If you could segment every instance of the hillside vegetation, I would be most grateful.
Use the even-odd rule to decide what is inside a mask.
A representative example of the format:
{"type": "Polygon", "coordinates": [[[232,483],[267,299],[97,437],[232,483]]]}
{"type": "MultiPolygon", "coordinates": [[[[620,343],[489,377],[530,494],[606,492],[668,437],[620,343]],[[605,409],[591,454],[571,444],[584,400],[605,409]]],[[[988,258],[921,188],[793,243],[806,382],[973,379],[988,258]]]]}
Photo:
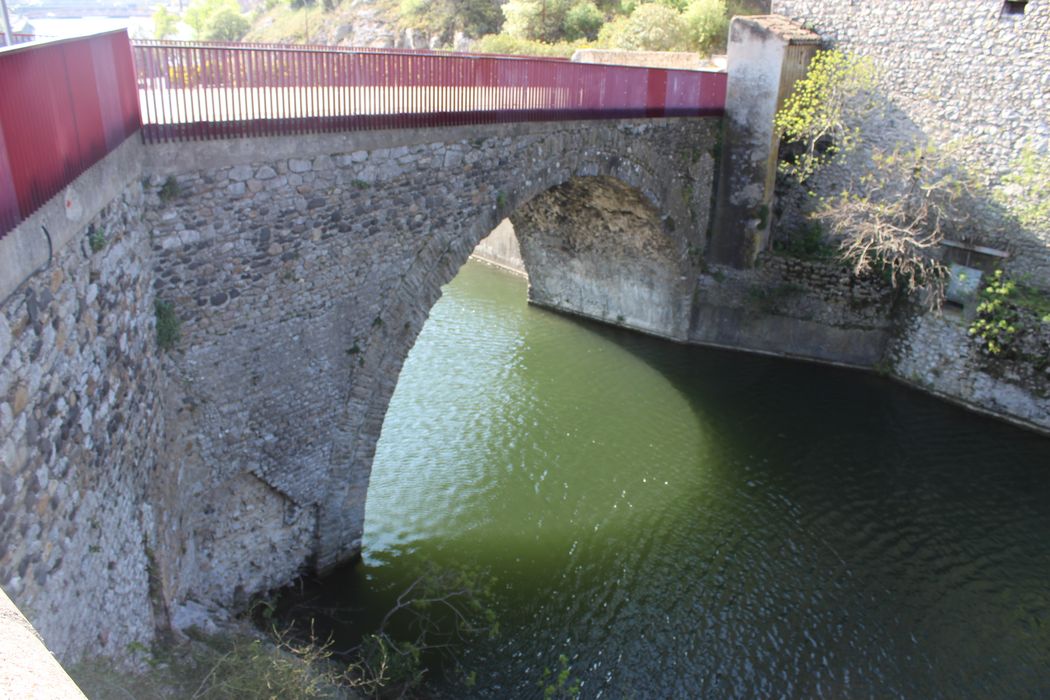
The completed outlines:
{"type": "Polygon", "coordinates": [[[567,56],[580,47],[638,50],[687,51],[709,54],[723,51],[729,19],[734,14],[754,14],[768,11],[769,0],[481,0],[263,0],[244,13],[236,0],[192,0],[181,17],[168,8],[158,8],[155,18],[159,38],[173,34],[179,21],[190,27],[196,39],[386,47],[446,49],[553,56],[567,56]]]}

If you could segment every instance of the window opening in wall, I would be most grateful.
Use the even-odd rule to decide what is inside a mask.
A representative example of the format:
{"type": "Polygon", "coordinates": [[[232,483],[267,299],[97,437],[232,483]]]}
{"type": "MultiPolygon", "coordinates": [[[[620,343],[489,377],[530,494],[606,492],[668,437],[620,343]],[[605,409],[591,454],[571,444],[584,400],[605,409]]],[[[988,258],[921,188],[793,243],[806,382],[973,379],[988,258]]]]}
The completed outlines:
{"type": "Polygon", "coordinates": [[[1001,16],[1009,16],[1024,15],[1028,0],[1006,0],[1003,5],[1001,13],[1001,16]]]}

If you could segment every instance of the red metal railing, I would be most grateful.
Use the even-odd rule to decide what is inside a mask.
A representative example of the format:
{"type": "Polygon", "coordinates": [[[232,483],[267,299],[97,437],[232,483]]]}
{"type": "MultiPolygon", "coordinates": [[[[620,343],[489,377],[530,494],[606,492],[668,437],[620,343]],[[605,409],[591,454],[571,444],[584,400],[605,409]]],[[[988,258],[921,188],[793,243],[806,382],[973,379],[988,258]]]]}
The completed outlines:
{"type": "Polygon", "coordinates": [[[0,50],[0,233],[4,235],[137,130],[141,123],[129,40],[125,30],[72,39],[17,45],[0,50]]]}
{"type": "Polygon", "coordinates": [[[421,51],[351,50],[328,47],[295,48],[270,46],[148,41],[133,43],[146,142],[278,135],[383,128],[407,128],[540,120],[719,115],[724,109],[726,77],[721,73],[572,63],[562,60],[421,51]]]}

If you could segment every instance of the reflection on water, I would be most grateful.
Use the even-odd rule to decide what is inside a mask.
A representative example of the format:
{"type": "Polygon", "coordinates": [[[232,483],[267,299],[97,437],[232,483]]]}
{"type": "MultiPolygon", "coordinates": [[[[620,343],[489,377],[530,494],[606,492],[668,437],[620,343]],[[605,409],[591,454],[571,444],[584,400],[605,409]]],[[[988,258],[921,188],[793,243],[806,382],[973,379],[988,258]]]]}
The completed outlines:
{"type": "Polygon", "coordinates": [[[467,651],[478,671],[477,697],[538,697],[542,669],[567,654],[585,697],[777,697],[1042,698],[1050,696],[1050,441],[966,413],[873,376],[810,365],[681,346],[527,307],[523,280],[470,263],[445,291],[405,365],[378,444],[367,506],[363,563],[326,581],[325,596],[373,611],[370,625],[429,560],[444,565],[483,564],[499,578],[503,637],[467,651]]]}

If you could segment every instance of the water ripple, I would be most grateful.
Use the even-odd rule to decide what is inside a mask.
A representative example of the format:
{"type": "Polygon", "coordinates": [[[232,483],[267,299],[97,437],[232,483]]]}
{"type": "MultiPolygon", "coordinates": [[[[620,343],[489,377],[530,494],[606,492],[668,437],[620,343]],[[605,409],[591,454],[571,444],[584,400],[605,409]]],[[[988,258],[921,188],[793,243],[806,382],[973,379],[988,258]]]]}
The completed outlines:
{"type": "MultiPolygon", "coordinates": [[[[541,671],[566,653],[586,697],[702,698],[1050,698],[1050,509],[1048,441],[970,415],[866,374],[679,346],[526,307],[524,282],[469,264],[438,303],[403,369],[378,446],[367,508],[365,560],[351,594],[355,603],[382,609],[425,560],[488,565],[501,580],[504,638],[468,651],[479,672],[475,697],[541,698],[541,671]]],[[[464,697],[465,689],[449,687],[447,697],[464,697]]]]}

